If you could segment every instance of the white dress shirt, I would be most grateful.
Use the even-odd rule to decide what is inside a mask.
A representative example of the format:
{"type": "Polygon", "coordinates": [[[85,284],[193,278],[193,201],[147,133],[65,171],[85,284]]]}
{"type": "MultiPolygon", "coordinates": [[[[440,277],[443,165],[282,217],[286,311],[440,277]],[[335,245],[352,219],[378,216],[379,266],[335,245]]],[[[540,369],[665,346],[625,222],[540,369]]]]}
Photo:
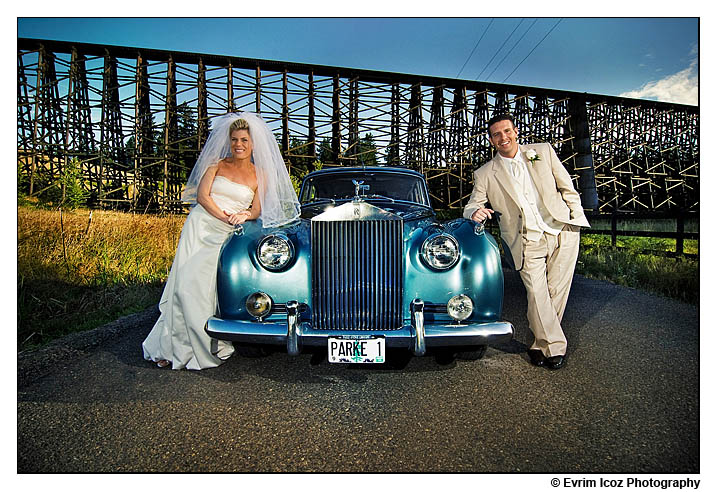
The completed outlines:
{"type": "Polygon", "coordinates": [[[526,160],[519,149],[513,159],[500,156],[501,160],[507,167],[509,174],[514,178],[512,183],[519,199],[519,204],[523,211],[525,220],[527,240],[538,241],[543,232],[553,235],[558,235],[564,226],[562,222],[555,220],[547,210],[528,171],[526,160]]]}

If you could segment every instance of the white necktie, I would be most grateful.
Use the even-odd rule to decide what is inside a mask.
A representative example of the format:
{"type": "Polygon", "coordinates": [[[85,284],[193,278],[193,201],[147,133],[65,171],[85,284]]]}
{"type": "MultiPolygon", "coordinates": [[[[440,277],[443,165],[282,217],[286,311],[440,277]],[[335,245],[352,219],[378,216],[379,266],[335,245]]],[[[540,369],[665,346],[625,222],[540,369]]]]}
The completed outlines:
{"type": "Polygon", "coordinates": [[[511,166],[513,175],[517,180],[520,179],[521,173],[521,162],[516,158],[515,158],[511,160],[511,166]]]}

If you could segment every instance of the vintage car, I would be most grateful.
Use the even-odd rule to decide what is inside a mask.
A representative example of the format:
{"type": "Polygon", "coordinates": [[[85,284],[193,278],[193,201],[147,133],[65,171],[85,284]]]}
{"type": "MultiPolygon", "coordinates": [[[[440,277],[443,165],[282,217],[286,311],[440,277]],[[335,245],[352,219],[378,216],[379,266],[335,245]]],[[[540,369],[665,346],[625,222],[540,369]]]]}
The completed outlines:
{"type": "Polygon", "coordinates": [[[432,209],[424,175],[408,169],[384,167],[357,168],[335,167],[312,172],[305,177],[300,191],[301,219],[287,226],[266,230],[259,221],[244,223],[227,239],[220,253],[217,278],[218,310],[204,328],[211,337],[233,341],[239,354],[256,355],[263,345],[278,345],[294,356],[309,347],[324,347],[330,362],[353,363],[379,363],[387,361],[387,348],[404,348],[419,356],[438,348],[468,359],[480,359],[489,344],[508,342],[513,336],[513,325],[501,319],[504,281],[497,243],[482,225],[462,218],[440,222],[432,209]]]}

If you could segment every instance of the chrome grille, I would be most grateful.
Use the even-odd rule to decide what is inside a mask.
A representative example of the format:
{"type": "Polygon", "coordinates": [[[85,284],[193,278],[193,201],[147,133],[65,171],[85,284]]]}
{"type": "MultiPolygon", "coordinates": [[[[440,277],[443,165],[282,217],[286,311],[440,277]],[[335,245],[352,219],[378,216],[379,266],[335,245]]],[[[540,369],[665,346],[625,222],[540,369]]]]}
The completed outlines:
{"type": "Polygon", "coordinates": [[[355,221],[312,221],[311,229],[312,259],[312,325],[316,329],[365,330],[398,330],[402,324],[401,297],[403,289],[402,246],[403,220],[359,220],[355,221]]]}

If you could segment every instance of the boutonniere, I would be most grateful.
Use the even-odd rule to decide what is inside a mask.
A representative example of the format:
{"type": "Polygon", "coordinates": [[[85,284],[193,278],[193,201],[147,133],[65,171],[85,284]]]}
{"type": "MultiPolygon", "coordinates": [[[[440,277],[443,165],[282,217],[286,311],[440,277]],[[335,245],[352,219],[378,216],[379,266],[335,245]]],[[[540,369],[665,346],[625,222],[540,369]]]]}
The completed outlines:
{"type": "Polygon", "coordinates": [[[531,149],[530,149],[525,152],[525,155],[529,161],[533,163],[534,162],[540,160],[541,160],[540,157],[535,150],[531,149]]]}

